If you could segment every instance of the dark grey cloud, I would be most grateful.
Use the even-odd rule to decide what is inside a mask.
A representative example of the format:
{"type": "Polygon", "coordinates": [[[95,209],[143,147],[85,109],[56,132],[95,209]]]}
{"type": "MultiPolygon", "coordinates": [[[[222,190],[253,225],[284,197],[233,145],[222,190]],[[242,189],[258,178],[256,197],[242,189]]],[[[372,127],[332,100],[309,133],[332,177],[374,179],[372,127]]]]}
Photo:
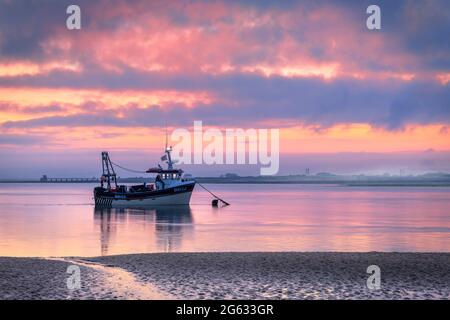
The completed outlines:
{"type": "Polygon", "coordinates": [[[422,124],[433,123],[439,123],[450,124],[450,91],[448,86],[432,86],[422,83],[413,83],[402,90],[395,95],[389,105],[387,114],[385,118],[380,119],[379,124],[387,126],[389,128],[396,128],[401,127],[409,122],[422,124]]]}
{"type": "Polygon", "coordinates": [[[298,124],[313,124],[326,127],[334,124],[358,122],[367,123],[392,130],[402,129],[406,124],[428,124],[433,123],[450,124],[450,91],[448,87],[435,83],[423,83],[419,82],[405,83],[394,82],[391,87],[384,82],[368,84],[353,80],[338,80],[331,82],[313,79],[260,78],[237,75],[228,79],[221,77],[216,80],[220,83],[208,82],[203,89],[214,90],[223,102],[210,105],[198,105],[188,109],[183,105],[148,106],[142,105],[124,105],[120,110],[127,116],[119,117],[114,110],[104,110],[105,106],[97,106],[95,101],[91,101],[79,109],[86,110],[85,114],[45,117],[22,121],[9,121],[2,124],[4,128],[21,127],[58,126],[161,126],[161,119],[167,119],[173,125],[190,125],[195,120],[202,120],[211,125],[228,125],[255,126],[256,123],[277,120],[287,125],[298,124]],[[239,101],[238,106],[233,102],[239,101]]]}
{"type": "MultiPolygon", "coordinates": [[[[398,1],[384,0],[373,1],[373,0],[350,1],[345,0],[332,1],[336,7],[342,7],[346,9],[351,19],[365,21],[364,19],[367,15],[365,10],[370,5],[375,4],[379,6],[381,10],[381,15],[382,27],[380,32],[395,45],[397,50],[411,54],[419,58],[421,65],[412,67],[420,69],[443,70],[450,71],[450,1],[446,0],[419,1],[407,0],[398,1]]],[[[374,33],[366,29],[365,22],[359,25],[361,32],[366,32],[368,38],[374,33]]],[[[383,67],[380,63],[372,66],[375,70],[383,67]]],[[[330,1],[319,1],[323,6],[330,1]]],[[[392,54],[388,50],[385,55],[392,54]]]]}
{"type": "Polygon", "coordinates": [[[40,43],[47,38],[54,36],[54,31],[59,29],[65,26],[65,20],[67,16],[65,12],[69,2],[64,0],[60,1],[34,1],[16,0],[12,1],[4,0],[0,2],[0,58],[23,58],[37,60],[43,58],[43,52],[40,43]]]}
{"type": "Polygon", "coordinates": [[[5,134],[1,134],[0,137],[0,145],[32,145],[37,144],[44,143],[48,141],[48,138],[40,136],[26,135],[5,134]]]}

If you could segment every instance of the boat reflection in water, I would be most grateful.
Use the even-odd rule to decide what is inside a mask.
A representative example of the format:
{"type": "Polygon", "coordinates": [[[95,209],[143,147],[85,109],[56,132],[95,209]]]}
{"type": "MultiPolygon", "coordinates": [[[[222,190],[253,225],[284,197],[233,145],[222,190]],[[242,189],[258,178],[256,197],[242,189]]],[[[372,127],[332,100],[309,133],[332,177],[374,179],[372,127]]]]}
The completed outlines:
{"type": "Polygon", "coordinates": [[[180,206],[169,206],[133,208],[94,208],[94,219],[95,225],[100,227],[101,255],[118,254],[125,252],[168,252],[175,251],[181,247],[183,239],[186,235],[192,234],[193,228],[193,220],[190,206],[178,205],[180,206]]]}

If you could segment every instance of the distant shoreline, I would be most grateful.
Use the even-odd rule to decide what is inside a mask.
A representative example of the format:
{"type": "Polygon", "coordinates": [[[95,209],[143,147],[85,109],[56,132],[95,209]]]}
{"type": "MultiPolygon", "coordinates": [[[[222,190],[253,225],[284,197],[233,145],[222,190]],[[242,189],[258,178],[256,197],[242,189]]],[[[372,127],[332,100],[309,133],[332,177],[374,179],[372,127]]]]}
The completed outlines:
{"type": "MultiPolygon", "coordinates": [[[[355,187],[450,187],[450,173],[443,172],[429,173],[418,175],[343,175],[323,172],[312,175],[301,174],[278,176],[240,176],[233,173],[229,173],[216,177],[199,177],[187,176],[186,178],[194,179],[198,182],[204,184],[302,184],[307,185],[311,184],[322,185],[335,185],[355,187]]],[[[94,177],[89,178],[77,177],[62,178],[60,177],[50,177],[43,175],[41,179],[0,179],[0,183],[100,183],[99,179],[94,177]]],[[[137,184],[154,182],[154,177],[122,177],[118,176],[118,183],[133,183],[137,184]]]]}
{"type": "MultiPolygon", "coordinates": [[[[312,185],[335,185],[353,187],[450,187],[450,180],[394,180],[394,179],[387,181],[362,181],[340,180],[278,180],[248,179],[243,178],[238,180],[232,179],[210,178],[195,178],[196,181],[203,184],[289,184],[312,185]]],[[[43,184],[87,184],[100,183],[93,181],[70,181],[44,182],[37,180],[0,180],[0,184],[30,184],[34,183],[43,184]]],[[[145,178],[141,179],[136,178],[128,179],[127,178],[118,180],[118,183],[153,183],[152,179],[145,178]]]]}

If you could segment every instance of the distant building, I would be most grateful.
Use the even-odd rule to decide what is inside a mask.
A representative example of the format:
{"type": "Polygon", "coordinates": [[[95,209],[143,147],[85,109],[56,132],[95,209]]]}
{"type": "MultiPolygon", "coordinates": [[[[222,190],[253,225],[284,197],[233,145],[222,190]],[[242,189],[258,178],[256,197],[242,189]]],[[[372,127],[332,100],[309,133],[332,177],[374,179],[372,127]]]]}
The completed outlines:
{"type": "Polygon", "coordinates": [[[43,175],[40,179],[41,182],[47,182],[48,180],[48,179],[47,175],[43,175]]]}

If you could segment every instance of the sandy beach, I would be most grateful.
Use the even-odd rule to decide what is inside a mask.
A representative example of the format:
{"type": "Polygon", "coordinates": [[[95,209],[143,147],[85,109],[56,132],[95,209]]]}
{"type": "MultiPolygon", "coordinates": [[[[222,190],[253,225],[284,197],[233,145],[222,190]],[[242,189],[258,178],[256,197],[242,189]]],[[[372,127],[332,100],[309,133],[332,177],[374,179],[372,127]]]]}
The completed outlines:
{"type": "Polygon", "coordinates": [[[270,252],[268,253],[160,253],[108,256],[92,258],[22,258],[0,257],[0,299],[7,299],[450,299],[450,253],[318,253],[270,252]],[[368,275],[365,271],[369,265],[378,265],[381,270],[381,290],[369,290],[366,285],[368,275]],[[81,288],[73,290],[67,289],[67,267],[74,264],[80,266],[81,288]]]}

